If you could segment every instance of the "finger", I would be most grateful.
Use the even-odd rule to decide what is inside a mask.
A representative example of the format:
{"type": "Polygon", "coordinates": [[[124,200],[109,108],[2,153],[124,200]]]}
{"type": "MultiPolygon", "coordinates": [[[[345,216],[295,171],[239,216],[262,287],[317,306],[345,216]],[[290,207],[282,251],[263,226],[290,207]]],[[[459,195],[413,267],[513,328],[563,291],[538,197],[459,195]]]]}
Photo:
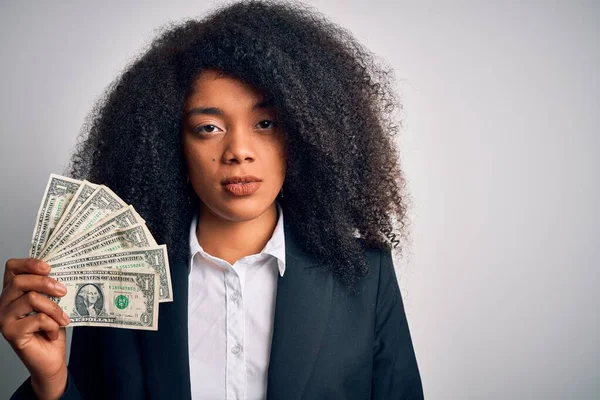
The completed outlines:
{"type": "Polygon", "coordinates": [[[46,314],[42,313],[40,313],[17,320],[7,325],[2,333],[6,339],[18,349],[22,348],[24,344],[26,344],[30,335],[40,331],[45,331],[49,338],[57,338],[60,328],[59,324],[46,314]]]}
{"type": "Polygon", "coordinates": [[[47,336],[49,340],[53,341],[58,339],[59,337],[59,329],[56,330],[46,331],[45,330],[46,336],[47,336]]]}
{"type": "Polygon", "coordinates": [[[38,292],[30,291],[8,305],[3,311],[2,326],[6,325],[16,320],[21,319],[26,315],[32,311],[37,311],[46,314],[56,321],[60,326],[66,326],[70,321],[69,317],[61,308],[58,304],[38,292]]]}
{"type": "Polygon", "coordinates": [[[19,259],[13,258],[6,261],[3,283],[3,287],[6,287],[14,277],[15,275],[22,274],[32,274],[45,275],[49,273],[51,269],[48,264],[41,260],[33,258],[21,258],[19,259]]]}
{"type": "Polygon", "coordinates": [[[61,297],[66,294],[66,287],[56,280],[47,276],[27,274],[19,274],[14,277],[4,289],[0,298],[0,309],[2,309],[9,304],[21,296],[26,292],[32,291],[44,293],[50,296],[61,297]]]}

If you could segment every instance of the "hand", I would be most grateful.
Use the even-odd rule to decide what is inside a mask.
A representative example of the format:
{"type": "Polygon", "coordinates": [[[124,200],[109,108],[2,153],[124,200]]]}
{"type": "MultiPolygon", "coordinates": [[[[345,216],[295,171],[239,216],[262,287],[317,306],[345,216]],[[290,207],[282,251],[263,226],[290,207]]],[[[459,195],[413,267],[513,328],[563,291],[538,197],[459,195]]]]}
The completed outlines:
{"type": "Polygon", "coordinates": [[[69,323],[69,318],[58,305],[44,295],[63,297],[66,293],[66,288],[57,281],[47,276],[50,271],[50,266],[41,260],[30,258],[25,259],[11,259],[6,262],[2,292],[0,296],[0,330],[31,374],[32,385],[38,399],[46,399],[59,398],[65,390],[67,379],[66,352],[66,335],[64,327],[69,323]],[[26,316],[34,309],[38,314],[26,316]]]}

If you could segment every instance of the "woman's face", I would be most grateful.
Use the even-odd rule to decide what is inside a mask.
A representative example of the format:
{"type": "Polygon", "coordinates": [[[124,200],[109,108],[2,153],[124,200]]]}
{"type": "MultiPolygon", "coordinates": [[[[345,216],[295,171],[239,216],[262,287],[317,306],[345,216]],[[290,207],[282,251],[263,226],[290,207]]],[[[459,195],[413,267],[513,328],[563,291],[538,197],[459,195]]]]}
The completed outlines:
{"type": "Polygon", "coordinates": [[[262,98],[257,90],[237,79],[226,77],[219,77],[217,70],[204,70],[197,79],[186,101],[182,129],[183,149],[191,184],[201,201],[201,213],[209,212],[221,218],[232,221],[244,221],[256,218],[273,205],[284,181],[286,165],[283,135],[278,126],[276,110],[267,104],[261,104],[262,98]],[[227,179],[244,176],[252,176],[259,179],[259,183],[225,183],[227,179]]]}

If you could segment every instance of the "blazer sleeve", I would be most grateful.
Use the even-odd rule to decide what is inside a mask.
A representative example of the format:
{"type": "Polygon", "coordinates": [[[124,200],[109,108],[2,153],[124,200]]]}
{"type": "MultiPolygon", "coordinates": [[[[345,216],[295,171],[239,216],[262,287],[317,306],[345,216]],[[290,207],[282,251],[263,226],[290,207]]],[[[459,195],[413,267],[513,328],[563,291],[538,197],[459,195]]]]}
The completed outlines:
{"type": "MultiPolygon", "coordinates": [[[[31,377],[29,377],[17,390],[11,397],[10,400],[35,400],[36,398],[31,385],[31,377]]],[[[73,379],[69,371],[69,375],[67,381],[67,385],[64,393],[60,398],[60,400],[81,400],[82,398],[79,392],[73,383],[73,379]]]]}
{"type": "MultiPolygon", "coordinates": [[[[139,398],[138,392],[143,391],[142,376],[139,364],[135,331],[115,328],[83,327],[78,327],[73,331],[68,369],[69,373],[66,390],[60,400],[103,399],[114,398],[117,392],[125,398],[139,398]],[[124,379],[116,381],[111,374],[118,374],[124,379]],[[123,382],[129,382],[128,386],[123,382]]],[[[30,377],[17,390],[10,400],[32,400],[36,398],[32,389],[30,377]]]]}
{"type": "Polygon", "coordinates": [[[372,387],[370,396],[373,400],[396,399],[424,399],[421,379],[406,317],[390,250],[381,252],[379,275],[379,285],[377,297],[372,387]]]}

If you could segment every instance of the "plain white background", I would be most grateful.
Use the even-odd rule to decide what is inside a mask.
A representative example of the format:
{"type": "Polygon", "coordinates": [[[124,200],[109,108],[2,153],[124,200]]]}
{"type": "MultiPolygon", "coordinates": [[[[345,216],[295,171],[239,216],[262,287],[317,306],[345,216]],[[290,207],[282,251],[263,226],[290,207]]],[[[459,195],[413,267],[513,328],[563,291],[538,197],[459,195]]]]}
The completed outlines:
{"type": "MultiPolygon", "coordinates": [[[[411,255],[397,265],[404,301],[427,399],[592,399],[600,397],[599,363],[600,357],[599,288],[599,164],[600,49],[598,45],[600,8],[597,2],[479,2],[329,1],[307,2],[350,31],[395,70],[398,88],[404,107],[404,129],[400,140],[402,161],[413,199],[411,255]]],[[[3,1],[0,6],[0,105],[1,271],[7,258],[26,256],[41,195],[50,172],[63,172],[85,116],[103,90],[166,22],[200,15],[213,6],[211,2],[182,1],[24,2],[3,1]]],[[[0,340],[0,398],[8,398],[28,374],[7,343],[0,340]]]]}

